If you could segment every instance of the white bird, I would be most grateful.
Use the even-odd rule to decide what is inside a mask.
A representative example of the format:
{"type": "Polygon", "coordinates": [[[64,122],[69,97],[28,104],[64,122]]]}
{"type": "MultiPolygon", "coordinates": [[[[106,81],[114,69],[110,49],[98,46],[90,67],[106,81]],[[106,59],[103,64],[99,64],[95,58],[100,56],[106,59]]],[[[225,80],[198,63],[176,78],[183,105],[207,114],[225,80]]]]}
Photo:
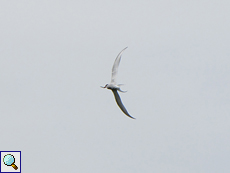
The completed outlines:
{"type": "Polygon", "coordinates": [[[123,112],[125,114],[129,117],[135,119],[135,118],[130,115],[124,106],[119,95],[117,91],[124,92],[128,92],[126,91],[122,91],[120,88],[120,86],[123,84],[117,84],[116,81],[118,70],[119,65],[121,58],[122,54],[127,47],[123,49],[118,55],[115,60],[114,64],[113,64],[111,80],[110,84],[107,84],[103,87],[103,86],[100,87],[104,88],[106,88],[112,90],[113,93],[118,106],[120,107],[120,108],[123,112]]]}

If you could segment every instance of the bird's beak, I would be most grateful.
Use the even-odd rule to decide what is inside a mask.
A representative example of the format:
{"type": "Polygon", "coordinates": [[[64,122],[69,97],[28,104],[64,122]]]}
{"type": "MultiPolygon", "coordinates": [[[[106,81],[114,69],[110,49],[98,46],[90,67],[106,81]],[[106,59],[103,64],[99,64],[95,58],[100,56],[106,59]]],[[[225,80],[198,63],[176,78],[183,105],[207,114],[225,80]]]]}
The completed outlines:
{"type": "Polygon", "coordinates": [[[101,88],[105,88],[106,87],[100,86],[101,88]]]}

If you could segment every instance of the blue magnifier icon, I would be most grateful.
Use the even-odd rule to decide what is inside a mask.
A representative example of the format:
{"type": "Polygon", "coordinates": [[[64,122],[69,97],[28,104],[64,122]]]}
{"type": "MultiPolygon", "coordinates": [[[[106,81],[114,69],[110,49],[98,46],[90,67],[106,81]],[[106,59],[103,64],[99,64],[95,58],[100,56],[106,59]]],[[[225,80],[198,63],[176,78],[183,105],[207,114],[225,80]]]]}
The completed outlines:
{"type": "Polygon", "coordinates": [[[15,159],[13,155],[9,154],[8,154],[4,156],[3,160],[4,164],[8,166],[12,166],[16,171],[18,168],[14,163],[15,163],[15,159]]]}

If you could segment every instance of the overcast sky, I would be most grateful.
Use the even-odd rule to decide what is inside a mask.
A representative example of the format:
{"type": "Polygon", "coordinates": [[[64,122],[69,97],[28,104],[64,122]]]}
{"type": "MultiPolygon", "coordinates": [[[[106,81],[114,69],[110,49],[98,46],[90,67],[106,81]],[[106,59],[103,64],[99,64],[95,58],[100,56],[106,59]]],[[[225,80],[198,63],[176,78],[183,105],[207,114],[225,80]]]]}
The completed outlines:
{"type": "Polygon", "coordinates": [[[228,173],[230,169],[230,34],[230,0],[186,0],[165,1],[144,0],[124,1],[88,0],[64,0],[15,1],[1,0],[0,6],[0,151],[22,151],[22,163],[21,167],[23,173],[57,172],[82,173],[189,173],[228,173]],[[112,65],[118,53],[127,46],[128,47],[123,54],[118,72],[118,83],[125,84],[122,89],[129,92],[120,94],[123,102],[129,112],[136,120],[131,119],[123,114],[118,107],[110,90],[99,88],[110,81],[112,65]]]}

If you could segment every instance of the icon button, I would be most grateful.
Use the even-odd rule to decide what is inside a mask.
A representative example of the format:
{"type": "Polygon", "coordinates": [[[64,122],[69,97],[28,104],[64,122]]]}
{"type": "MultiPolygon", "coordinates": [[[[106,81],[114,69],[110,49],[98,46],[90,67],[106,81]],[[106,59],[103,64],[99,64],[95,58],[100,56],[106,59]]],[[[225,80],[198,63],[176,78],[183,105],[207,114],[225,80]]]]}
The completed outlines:
{"type": "Polygon", "coordinates": [[[0,173],[21,173],[21,151],[0,151],[0,157],[1,155],[0,162],[0,173]]]}
{"type": "Polygon", "coordinates": [[[18,168],[15,164],[15,159],[13,155],[12,154],[8,154],[4,156],[3,160],[4,164],[8,166],[12,166],[16,171],[18,168]]]}

